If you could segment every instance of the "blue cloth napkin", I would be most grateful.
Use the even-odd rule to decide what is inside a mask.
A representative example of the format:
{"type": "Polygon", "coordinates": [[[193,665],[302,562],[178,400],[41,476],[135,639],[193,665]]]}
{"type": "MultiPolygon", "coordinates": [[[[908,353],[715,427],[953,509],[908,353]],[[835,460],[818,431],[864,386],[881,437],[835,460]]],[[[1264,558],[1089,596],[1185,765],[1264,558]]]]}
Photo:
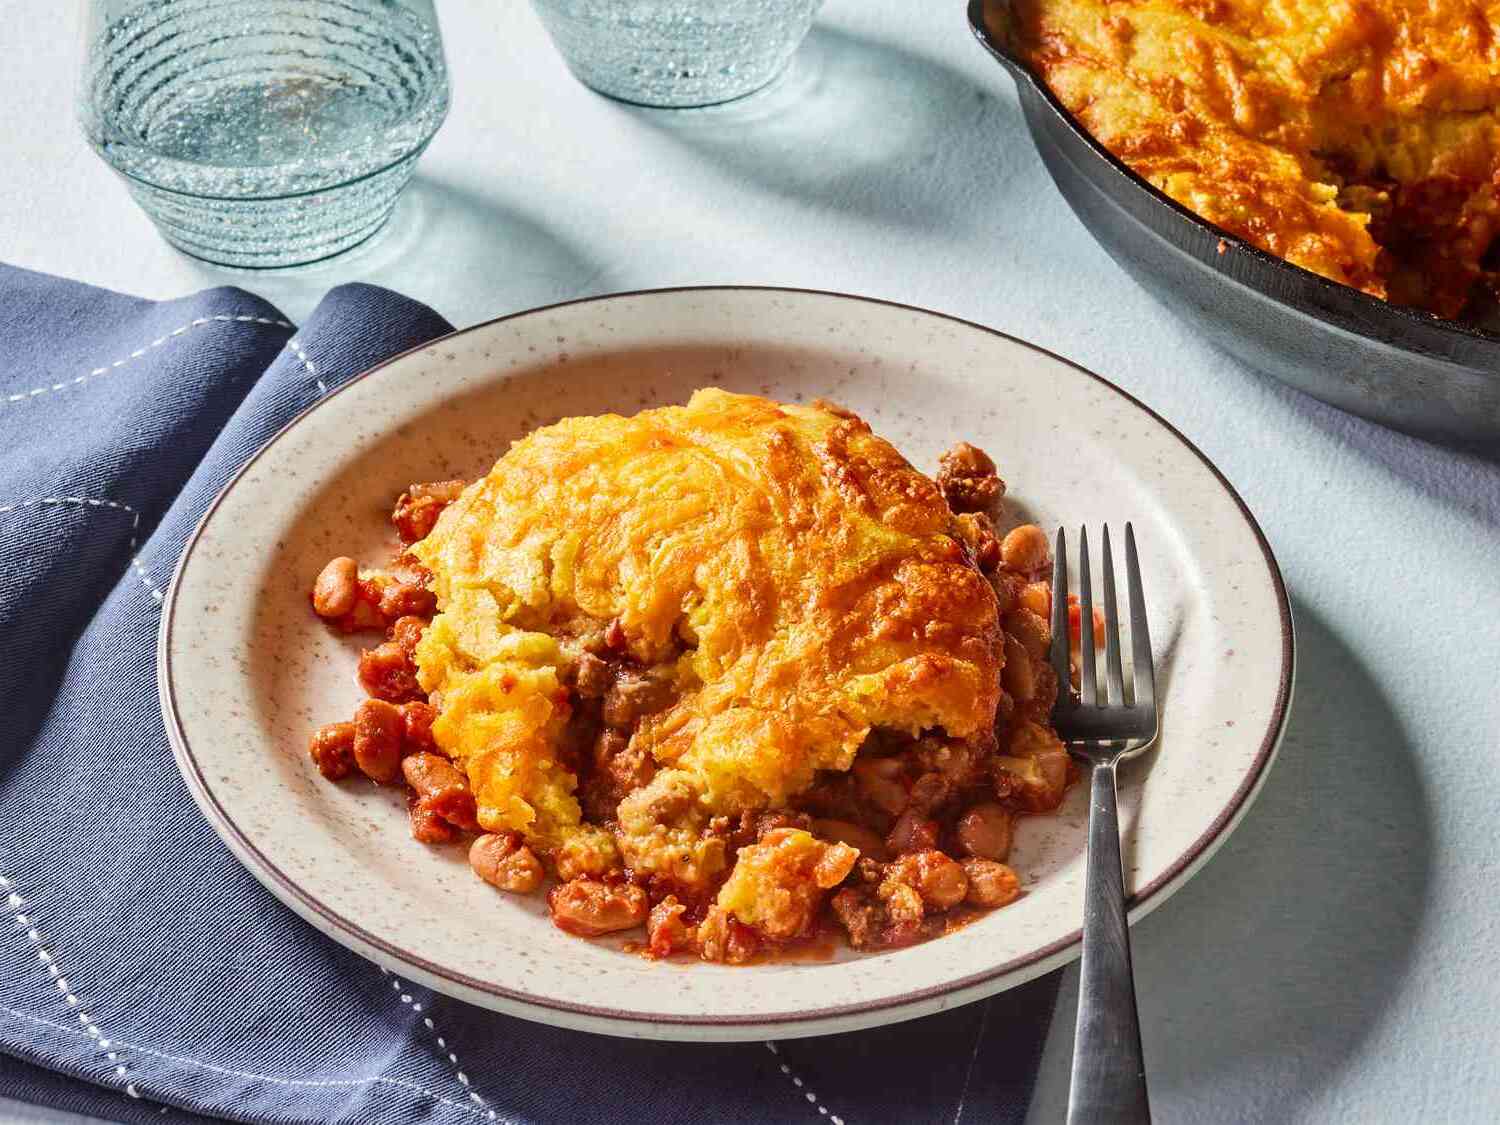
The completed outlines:
{"type": "Polygon", "coordinates": [[[501,1016],[432,993],[382,971],[313,930],[264,891],[225,849],[191,802],[172,761],[158,709],[153,665],[162,593],[193,525],[231,473],[290,418],[369,365],[451,330],[432,310],[390,292],[357,283],[332,290],[300,329],[259,298],[229,287],[154,303],[0,265],[0,903],[0,1094],[121,1121],[375,1122],[834,1122],[1009,1122],[1023,1119],[1055,995],[1055,978],[916,1022],[822,1039],[729,1045],[669,1045],[591,1037],[501,1016]]]}

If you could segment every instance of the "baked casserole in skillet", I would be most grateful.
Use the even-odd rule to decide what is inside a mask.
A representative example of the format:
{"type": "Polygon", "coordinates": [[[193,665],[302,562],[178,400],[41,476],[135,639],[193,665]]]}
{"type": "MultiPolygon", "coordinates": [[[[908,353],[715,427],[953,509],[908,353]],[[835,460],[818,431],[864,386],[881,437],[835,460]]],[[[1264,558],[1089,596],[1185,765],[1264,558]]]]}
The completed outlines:
{"type": "Polygon", "coordinates": [[[1090,133],[1151,184],[1216,225],[1294,264],[1380,298],[1454,319],[1493,297],[1498,273],[1489,255],[1500,227],[1500,4],[1444,0],[1333,0],[1266,4],[1239,0],[1013,0],[1008,34],[1014,47],[1090,133]]]}

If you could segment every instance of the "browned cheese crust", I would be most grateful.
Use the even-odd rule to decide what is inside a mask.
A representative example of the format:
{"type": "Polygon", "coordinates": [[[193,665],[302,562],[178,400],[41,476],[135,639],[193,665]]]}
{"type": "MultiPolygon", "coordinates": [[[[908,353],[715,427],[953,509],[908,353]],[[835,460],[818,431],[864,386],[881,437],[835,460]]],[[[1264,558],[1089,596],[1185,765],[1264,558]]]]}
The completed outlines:
{"type": "Polygon", "coordinates": [[[955,739],[990,738],[999,699],[1003,644],[995,593],[953,531],[954,517],[935,485],[852,414],[708,389],[685,404],[640,413],[568,419],[524,437],[445,511],[414,552],[431,572],[440,611],[415,651],[420,680],[438,711],[432,737],[470,778],[484,830],[519,833],[566,878],[628,869],[690,888],[716,886],[734,860],[723,838],[705,830],[712,818],[784,806],[822,771],[847,771],[873,727],[916,734],[938,728],[955,739]],[[645,783],[626,793],[609,825],[586,822],[578,793],[579,765],[569,732],[581,668],[595,652],[626,660],[648,678],[658,704],[630,734],[629,750],[649,756],[645,783]]]}
{"type": "Polygon", "coordinates": [[[1390,301],[1456,318],[1495,289],[1495,273],[1484,261],[1500,225],[1500,54],[1495,37],[1500,7],[1494,0],[1332,0],[1267,4],[1254,0],[991,0],[987,17],[1092,134],[1151,184],[1214,224],[1296,265],[1390,301]]]}

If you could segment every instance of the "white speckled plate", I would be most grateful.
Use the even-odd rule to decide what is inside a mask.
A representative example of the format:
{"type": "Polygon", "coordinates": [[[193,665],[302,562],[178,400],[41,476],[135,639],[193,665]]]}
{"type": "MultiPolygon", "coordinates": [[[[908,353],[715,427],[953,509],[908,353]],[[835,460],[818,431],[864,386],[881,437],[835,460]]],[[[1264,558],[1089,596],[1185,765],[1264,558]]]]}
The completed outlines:
{"type": "Polygon", "coordinates": [[[542,901],[497,893],[469,874],[461,849],[427,849],[409,840],[401,798],[365,782],[326,783],[304,749],[312,726],[348,716],[361,696],[352,676],[359,641],[338,638],[310,614],[306,590],[323,562],[339,552],[378,560],[392,545],[385,513],[407,481],[482,473],[516,436],[560,417],[681,402],[706,383],[798,401],[823,395],[851,406],[928,472],[948,444],[966,438],[991,451],[1009,485],[1013,512],[1046,525],[1135,521],[1165,703],[1160,747],[1128,768],[1120,801],[1134,918],[1159,905],[1208,858],[1246,811],[1272,760],[1290,698],[1294,650],[1288,604],[1272,554],[1242,502],[1202,455],[1154,413],[1101,379],[1031,346],[963,321],[887,303],[805,291],[721,288],[646,292],[556,306],[483,324],[392,360],[325,398],[270,441],[217,498],[186,550],[167,599],[158,648],[162,706],[179,765],[198,804],[232,850],[273,893],[328,935],[387,967],[467,1001],[548,1023],[629,1036],[716,1040],[820,1034],[918,1016],[1011,987],[1076,957],[1084,870],[1084,787],[1076,785],[1059,816],[1022,821],[1012,859],[1029,892],[1016,903],[940,940],[883,954],[737,968],[695,963],[653,963],[609,945],[570,938],[549,925],[542,901]]]}

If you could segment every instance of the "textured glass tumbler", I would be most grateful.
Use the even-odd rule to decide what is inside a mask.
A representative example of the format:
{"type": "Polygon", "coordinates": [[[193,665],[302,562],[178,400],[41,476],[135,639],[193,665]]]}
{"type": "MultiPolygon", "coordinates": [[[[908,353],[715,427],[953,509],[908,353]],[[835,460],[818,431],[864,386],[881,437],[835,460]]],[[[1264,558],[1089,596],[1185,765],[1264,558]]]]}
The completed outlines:
{"type": "Polygon", "coordinates": [[[93,148],[123,177],[134,197],[171,243],[190,255],[217,263],[243,267],[281,267],[314,261],[350,249],[381,228],[448,108],[448,77],[432,0],[90,0],[86,66],[80,94],[80,121],[93,148]]]}
{"type": "Polygon", "coordinates": [[[646,106],[679,108],[709,105],[742,97],[768,84],[782,71],[807,33],[822,0],[532,0],[537,11],[570,69],[585,85],[614,98],[646,106]]]}

